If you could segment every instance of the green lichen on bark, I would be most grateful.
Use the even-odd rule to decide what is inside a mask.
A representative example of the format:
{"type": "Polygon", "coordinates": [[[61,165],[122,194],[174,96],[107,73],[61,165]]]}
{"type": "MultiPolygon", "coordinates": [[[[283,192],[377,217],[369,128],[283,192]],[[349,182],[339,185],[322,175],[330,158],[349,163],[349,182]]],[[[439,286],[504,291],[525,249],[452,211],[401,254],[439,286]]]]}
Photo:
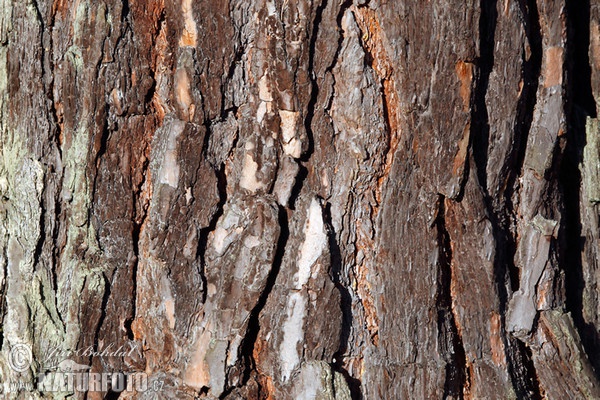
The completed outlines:
{"type": "Polygon", "coordinates": [[[598,119],[588,117],[586,123],[586,144],[584,148],[583,167],[584,182],[586,195],[589,202],[595,204],[600,202],[600,138],[598,137],[600,130],[600,125],[598,119]]]}
{"type": "Polygon", "coordinates": [[[294,379],[294,387],[292,391],[296,399],[334,400],[351,400],[352,396],[350,390],[346,381],[342,374],[333,370],[327,363],[320,361],[310,361],[303,364],[298,374],[294,379]]]}
{"type": "MultiPolygon", "coordinates": [[[[565,313],[559,310],[549,310],[541,313],[540,319],[540,323],[543,327],[544,340],[548,343],[552,343],[552,346],[544,344],[545,350],[548,354],[556,359],[562,358],[568,361],[572,369],[572,375],[567,378],[575,383],[571,387],[572,392],[567,392],[577,398],[596,399],[600,394],[600,390],[596,383],[596,379],[594,370],[582,346],[580,336],[569,313],[565,313]]],[[[552,392],[558,389],[564,390],[560,384],[555,387],[552,387],[547,394],[549,398],[559,398],[560,391],[552,392]]],[[[542,373],[539,379],[546,380],[558,376],[555,372],[551,370],[552,374],[542,373]]]]}

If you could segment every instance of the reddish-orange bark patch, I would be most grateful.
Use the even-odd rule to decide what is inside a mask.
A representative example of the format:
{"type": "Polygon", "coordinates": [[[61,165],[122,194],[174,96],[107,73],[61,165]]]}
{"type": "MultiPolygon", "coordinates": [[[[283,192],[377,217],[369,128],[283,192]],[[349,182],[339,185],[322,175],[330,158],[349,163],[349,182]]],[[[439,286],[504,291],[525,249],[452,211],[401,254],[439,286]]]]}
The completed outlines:
{"type": "Polygon", "coordinates": [[[506,362],[504,349],[504,345],[502,341],[501,332],[501,318],[499,314],[493,311],[490,322],[490,341],[492,360],[497,366],[504,367],[506,366],[506,362]]]}
{"type": "Polygon", "coordinates": [[[544,87],[548,88],[549,87],[560,85],[562,84],[563,62],[563,57],[564,49],[561,47],[551,47],[545,50],[545,68],[543,73],[544,79],[544,87]]]}
{"type": "Polygon", "coordinates": [[[458,144],[458,150],[456,155],[453,161],[453,174],[456,175],[459,171],[462,172],[464,165],[466,161],[470,138],[470,121],[465,127],[462,139],[460,141],[458,144]]]}
{"type": "Polygon", "coordinates": [[[382,187],[390,173],[393,162],[394,156],[399,144],[399,129],[398,125],[399,111],[399,102],[397,98],[396,87],[393,65],[387,52],[386,47],[386,39],[379,23],[376,11],[366,7],[354,7],[350,7],[356,18],[357,23],[362,33],[362,41],[366,51],[367,51],[372,59],[372,67],[381,80],[383,88],[383,106],[389,130],[388,135],[388,148],[382,173],[379,177],[376,192],[376,198],[379,205],[381,202],[381,191],[382,187]]]}
{"type": "Polygon", "coordinates": [[[455,68],[458,77],[460,82],[460,95],[463,101],[464,110],[467,111],[470,109],[473,74],[473,65],[474,64],[462,61],[458,61],[455,68]]]}

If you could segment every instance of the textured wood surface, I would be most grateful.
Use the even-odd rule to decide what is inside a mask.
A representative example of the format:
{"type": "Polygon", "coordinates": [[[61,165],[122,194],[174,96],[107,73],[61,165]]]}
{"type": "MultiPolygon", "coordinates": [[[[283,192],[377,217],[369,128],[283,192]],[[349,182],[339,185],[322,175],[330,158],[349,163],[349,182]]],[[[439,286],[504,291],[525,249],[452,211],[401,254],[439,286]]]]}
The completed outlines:
{"type": "Polygon", "coordinates": [[[595,99],[600,99],[600,0],[288,1],[100,0],[0,0],[0,280],[1,308],[0,381],[34,382],[47,370],[48,349],[59,349],[68,359],[96,373],[141,372],[162,391],[64,393],[31,389],[2,394],[5,398],[348,399],[533,399],[600,398],[600,244],[600,126],[595,99]],[[25,371],[14,371],[10,358],[23,343],[32,349],[33,361],[25,371]],[[132,349],[126,355],[103,357],[80,353],[80,349],[109,347],[132,349]]]}

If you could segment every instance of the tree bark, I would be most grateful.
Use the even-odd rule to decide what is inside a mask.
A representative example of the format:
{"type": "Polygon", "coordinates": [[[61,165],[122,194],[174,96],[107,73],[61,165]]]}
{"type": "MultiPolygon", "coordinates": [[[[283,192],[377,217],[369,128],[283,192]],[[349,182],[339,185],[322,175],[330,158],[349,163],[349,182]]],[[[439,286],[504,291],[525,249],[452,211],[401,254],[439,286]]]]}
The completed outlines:
{"type": "Polygon", "coordinates": [[[600,0],[332,1],[0,0],[0,292],[2,296],[1,381],[33,384],[7,393],[5,398],[350,399],[535,399],[600,398],[599,206],[600,197],[600,126],[595,99],[600,99],[600,0]],[[90,373],[146,373],[150,389],[57,390],[40,384],[41,378],[64,372],[67,361],[90,373]]]}

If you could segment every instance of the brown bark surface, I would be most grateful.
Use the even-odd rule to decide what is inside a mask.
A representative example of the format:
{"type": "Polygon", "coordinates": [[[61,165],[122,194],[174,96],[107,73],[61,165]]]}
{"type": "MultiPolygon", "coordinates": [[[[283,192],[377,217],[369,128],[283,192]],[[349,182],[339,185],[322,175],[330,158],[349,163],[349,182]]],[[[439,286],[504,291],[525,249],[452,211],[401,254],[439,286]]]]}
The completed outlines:
{"type": "Polygon", "coordinates": [[[0,0],[0,286],[1,302],[0,381],[33,384],[4,394],[5,398],[173,399],[533,399],[600,398],[599,208],[600,200],[600,130],[595,99],[600,99],[600,0],[485,0],[354,0],[222,0],[0,0]],[[151,387],[161,390],[62,392],[39,386],[40,374],[65,371],[67,361],[93,373],[146,373],[151,387]],[[15,354],[25,346],[33,353],[25,368],[15,368],[15,354]],[[106,349],[125,349],[126,354],[96,355],[106,349]]]}

